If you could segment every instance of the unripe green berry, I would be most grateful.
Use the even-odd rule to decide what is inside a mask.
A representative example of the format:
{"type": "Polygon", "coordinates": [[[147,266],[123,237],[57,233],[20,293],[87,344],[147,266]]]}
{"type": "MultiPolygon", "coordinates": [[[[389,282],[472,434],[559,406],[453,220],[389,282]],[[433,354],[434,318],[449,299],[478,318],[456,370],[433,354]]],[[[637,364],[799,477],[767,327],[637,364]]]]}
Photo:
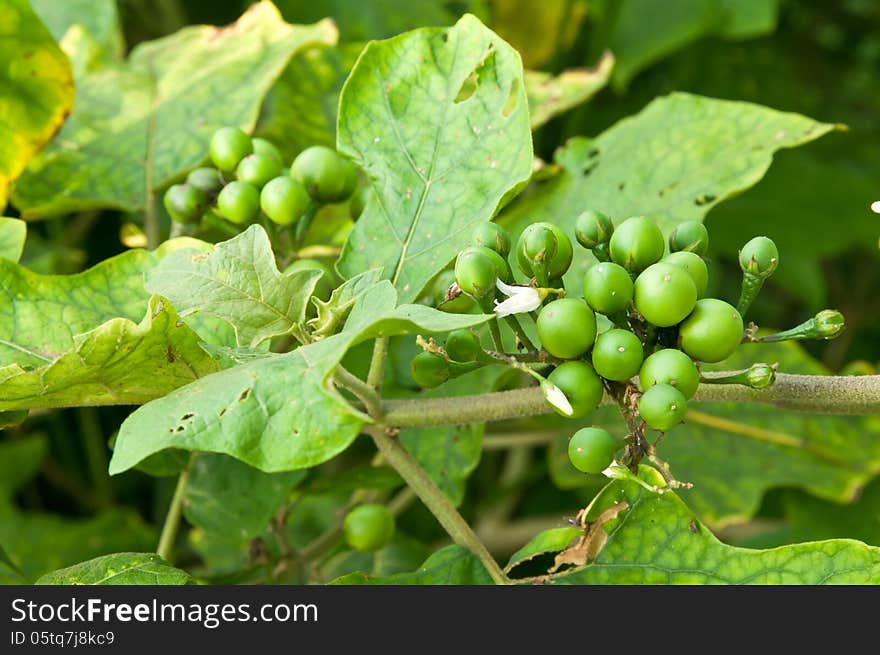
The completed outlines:
{"type": "Polygon", "coordinates": [[[263,212],[275,223],[281,225],[291,225],[300,219],[306,211],[310,202],[310,198],[304,187],[300,183],[286,175],[282,175],[271,180],[265,184],[260,195],[260,205],[263,212]]]}
{"type": "Polygon", "coordinates": [[[449,333],[444,344],[444,348],[447,354],[453,361],[460,362],[470,362],[474,361],[482,350],[476,336],[468,329],[459,329],[449,333]]]}
{"type": "Polygon", "coordinates": [[[284,166],[283,157],[277,147],[269,141],[263,138],[257,137],[252,139],[253,153],[270,158],[277,162],[280,166],[284,166]]]}
{"type": "Polygon", "coordinates": [[[698,221],[684,221],[675,227],[669,237],[669,244],[670,252],[689,251],[701,256],[705,255],[708,250],[708,232],[704,224],[698,221]]]}
{"type": "Polygon", "coordinates": [[[474,245],[487,247],[498,253],[503,257],[507,257],[509,253],[511,244],[509,235],[505,229],[496,223],[490,222],[482,222],[474,229],[472,238],[474,245]]]}
{"type": "Polygon", "coordinates": [[[718,362],[732,355],[743,338],[743,321],[739,312],[731,305],[718,299],[709,298],[698,300],[693,311],[681,324],[679,334],[681,349],[696,360],[706,362],[718,362]]]}
{"type": "Polygon", "coordinates": [[[428,389],[436,387],[442,384],[448,380],[450,376],[450,366],[448,361],[441,356],[433,352],[423,351],[415,356],[411,362],[410,372],[413,379],[420,387],[428,389]]]}
{"type": "Polygon", "coordinates": [[[689,273],[681,267],[672,264],[660,262],[647,267],[637,278],[634,285],[634,302],[637,309],[648,322],[659,327],[672,327],[687,317],[693,309],[697,299],[697,290],[689,273]]]}
{"type": "Polygon", "coordinates": [[[224,127],[217,130],[213,135],[210,142],[209,151],[210,159],[219,170],[226,172],[234,171],[242,159],[253,152],[253,146],[251,138],[240,129],[232,127],[224,127]]]}
{"type": "Polygon", "coordinates": [[[346,515],[343,525],[346,541],[350,547],[363,552],[370,552],[378,550],[387,544],[393,536],[395,529],[395,517],[385,505],[371,503],[361,505],[353,509],[346,515]]]}
{"type": "Polygon", "coordinates": [[[643,347],[638,337],[633,333],[627,330],[615,328],[600,334],[596,340],[592,354],[592,361],[594,368],[599,375],[609,380],[618,381],[624,381],[628,380],[639,372],[644,356],[643,347]]]}
{"type": "Polygon", "coordinates": [[[699,371],[691,358],[683,352],[676,349],[668,348],[657,351],[644,360],[639,373],[639,380],[641,388],[645,391],[658,384],[667,384],[676,388],[687,398],[691,398],[697,391],[700,381],[699,371]]]}
{"type": "Polygon", "coordinates": [[[587,302],[595,311],[607,315],[612,315],[625,310],[633,300],[634,286],[631,276],[622,266],[609,262],[601,262],[588,269],[585,275],[583,285],[583,295],[587,302]]]}
{"type": "Polygon", "coordinates": [[[661,259],[664,253],[665,245],[662,233],[654,221],[646,217],[639,216],[630,218],[618,225],[611,237],[609,247],[611,259],[616,263],[633,272],[639,272],[661,259]]]}
{"type": "Polygon", "coordinates": [[[200,188],[187,184],[178,184],[170,186],[164,196],[164,205],[171,219],[180,223],[193,223],[199,221],[207,206],[206,194],[200,188]]]}
{"type": "Polygon", "coordinates": [[[455,278],[458,285],[464,292],[476,298],[482,298],[494,294],[496,289],[496,280],[498,279],[497,264],[491,257],[477,247],[471,247],[459,253],[455,263],[455,278]]]}
{"type": "Polygon", "coordinates": [[[687,401],[684,395],[676,388],[667,384],[656,384],[643,393],[638,402],[638,407],[640,416],[650,428],[663,432],[670,430],[683,420],[687,407],[687,401]]]}
{"type": "Polygon", "coordinates": [[[573,256],[571,241],[559,227],[549,222],[538,222],[527,227],[520,236],[516,245],[517,263],[524,274],[528,276],[538,276],[543,267],[548,280],[559,278],[569,269],[573,256]]]}
{"type": "Polygon", "coordinates": [[[260,207],[260,194],[256,187],[241,181],[233,181],[226,185],[220,192],[217,199],[217,210],[220,215],[233,223],[240,224],[248,223],[257,218],[260,207]]]}
{"type": "Polygon", "coordinates": [[[576,220],[575,235],[578,242],[586,249],[592,249],[599,245],[607,243],[610,239],[614,231],[614,227],[610,218],[601,212],[594,210],[588,210],[581,213],[576,220]]]}
{"type": "Polygon", "coordinates": [[[584,301],[576,298],[561,298],[553,301],[543,307],[536,322],[536,330],[540,341],[545,350],[554,356],[564,359],[573,359],[585,353],[593,345],[596,335],[596,323],[595,314],[584,301]]]}
{"type": "Polygon", "coordinates": [[[581,360],[563,362],[546,378],[562,391],[568,400],[572,408],[572,413],[567,415],[557,408],[557,413],[570,418],[581,418],[596,409],[602,400],[604,391],[602,381],[590,364],[581,360]]]}
{"type": "Polygon", "coordinates": [[[706,263],[700,256],[693,252],[689,251],[678,251],[668,255],[661,260],[661,263],[666,263],[681,267],[689,274],[693,281],[696,288],[698,299],[704,295],[708,285],[708,269],[706,263]]]}
{"type": "Polygon", "coordinates": [[[222,188],[223,182],[217,169],[209,167],[201,167],[193,170],[189,173],[186,179],[186,184],[197,188],[201,190],[207,195],[214,195],[222,188]]]}
{"type": "Polygon", "coordinates": [[[584,473],[599,474],[612,464],[615,452],[623,445],[621,440],[615,438],[604,429],[593,427],[579,429],[570,439],[568,449],[569,459],[574,467],[584,473]]]}
{"type": "Polygon", "coordinates": [[[779,260],[778,249],[772,240],[764,236],[757,236],[744,245],[739,254],[739,262],[743,272],[765,279],[771,276],[778,266],[779,260]]]}
{"type": "Polygon", "coordinates": [[[243,158],[239,163],[236,169],[236,176],[238,180],[250,184],[260,190],[269,181],[281,175],[282,171],[282,166],[275,160],[268,156],[254,153],[243,158]]]}
{"type": "Polygon", "coordinates": [[[325,146],[312,146],[300,153],[291,165],[291,175],[305,186],[310,195],[320,203],[334,203],[344,201],[353,193],[357,183],[357,171],[353,164],[334,150],[325,146]]]}

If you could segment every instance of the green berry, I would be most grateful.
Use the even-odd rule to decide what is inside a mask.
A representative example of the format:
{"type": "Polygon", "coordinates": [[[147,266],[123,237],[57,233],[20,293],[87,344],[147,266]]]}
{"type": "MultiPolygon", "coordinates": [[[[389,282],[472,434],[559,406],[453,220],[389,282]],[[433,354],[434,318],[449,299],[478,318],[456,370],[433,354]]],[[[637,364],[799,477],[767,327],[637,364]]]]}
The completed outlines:
{"type": "Polygon", "coordinates": [[[476,298],[481,298],[489,296],[495,293],[498,276],[497,264],[492,257],[483,251],[482,247],[473,247],[460,252],[455,263],[455,278],[458,285],[464,292],[476,298]]]}
{"type": "Polygon", "coordinates": [[[223,186],[223,181],[218,170],[210,167],[202,167],[195,169],[189,173],[186,179],[186,184],[197,188],[201,190],[207,195],[212,195],[217,193],[223,186]]]}
{"type": "Polygon", "coordinates": [[[676,226],[670,235],[669,240],[670,252],[689,251],[701,256],[706,254],[708,247],[708,231],[701,221],[684,221],[676,226]]]}
{"type": "Polygon", "coordinates": [[[693,311],[681,325],[679,334],[681,349],[695,360],[706,362],[719,362],[731,355],[740,343],[743,335],[743,320],[736,308],[721,300],[709,298],[698,300],[693,311]]]}
{"type": "Polygon", "coordinates": [[[217,130],[213,135],[210,142],[209,151],[210,158],[215,166],[220,170],[226,172],[234,171],[242,159],[253,152],[253,144],[251,138],[240,129],[232,127],[224,127],[217,130]]]}
{"type": "Polygon", "coordinates": [[[455,274],[453,270],[447,270],[440,273],[435,279],[432,285],[430,302],[433,306],[445,312],[462,314],[471,312],[476,306],[474,299],[470,296],[461,292],[457,297],[447,300],[447,293],[455,281],[455,274]]]}
{"type": "MultiPolygon", "coordinates": [[[[562,391],[571,405],[573,412],[567,417],[574,418],[581,418],[596,409],[602,400],[604,390],[602,381],[590,364],[580,360],[563,362],[546,378],[562,391]]],[[[560,410],[556,409],[558,413],[563,414],[560,410]]]]}
{"type": "Polygon", "coordinates": [[[472,238],[474,245],[483,246],[491,249],[503,257],[507,257],[509,253],[511,244],[509,235],[505,229],[496,223],[490,222],[482,222],[474,229],[472,238]]]}
{"type": "Polygon", "coordinates": [[[245,182],[233,181],[226,185],[220,192],[217,199],[217,210],[220,215],[233,223],[240,224],[248,223],[257,218],[260,207],[260,193],[257,188],[245,182]]]}
{"type": "Polygon", "coordinates": [[[277,162],[281,166],[283,166],[283,158],[281,153],[276,146],[266,139],[257,137],[252,139],[253,152],[256,154],[267,157],[277,162]]]}
{"type": "Polygon", "coordinates": [[[428,389],[433,388],[442,384],[448,380],[450,376],[450,369],[449,362],[441,356],[435,353],[424,351],[415,356],[411,362],[410,371],[413,379],[420,387],[428,389]]]}
{"type": "Polygon", "coordinates": [[[336,276],[332,267],[319,260],[315,259],[306,258],[296,260],[287,267],[284,272],[286,274],[301,270],[317,270],[322,272],[321,277],[317,281],[313,295],[321,300],[326,301],[329,299],[336,285],[336,276]]]}
{"type": "Polygon", "coordinates": [[[665,247],[664,239],[661,230],[654,221],[646,217],[639,216],[630,218],[621,223],[614,231],[610,239],[609,245],[611,260],[632,272],[639,272],[661,259],[664,253],[665,247]]]}
{"type": "Polygon", "coordinates": [[[708,269],[706,263],[700,256],[693,252],[687,251],[678,251],[668,255],[660,262],[670,264],[681,267],[688,272],[692,279],[696,288],[698,298],[704,296],[708,283],[708,269]]]}
{"type": "Polygon", "coordinates": [[[291,225],[300,219],[306,211],[310,202],[310,198],[304,187],[300,183],[286,175],[282,175],[271,180],[265,184],[260,195],[260,206],[263,212],[275,223],[281,225],[291,225]]]}
{"type": "Polygon", "coordinates": [[[367,185],[361,187],[356,191],[352,195],[349,202],[349,214],[352,221],[357,221],[363,212],[371,193],[371,187],[367,185]]]}
{"type": "Polygon", "coordinates": [[[282,166],[275,160],[268,156],[257,154],[252,154],[243,158],[236,168],[236,175],[237,179],[260,189],[269,181],[281,175],[282,171],[282,166]]]}
{"type": "Polygon", "coordinates": [[[386,545],[392,539],[395,529],[395,521],[394,516],[386,506],[373,503],[361,505],[350,511],[345,517],[343,526],[346,541],[349,546],[359,551],[368,552],[375,551],[386,545]]]}
{"type": "Polygon", "coordinates": [[[659,327],[669,327],[677,324],[690,314],[697,300],[697,291],[692,278],[686,270],[676,265],[661,262],[649,266],[637,278],[634,285],[634,302],[637,309],[648,322],[659,327]]]}
{"type": "Polygon", "coordinates": [[[633,333],[627,330],[615,328],[600,334],[596,340],[592,354],[592,361],[594,368],[599,375],[609,380],[618,381],[628,380],[639,372],[643,359],[643,347],[637,336],[633,333]]]}
{"type": "Polygon", "coordinates": [[[500,279],[505,282],[511,281],[511,274],[509,266],[506,260],[496,251],[490,248],[483,246],[471,246],[465,250],[472,251],[476,251],[480,252],[487,257],[492,260],[495,265],[497,276],[500,279]]]}
{"type": "Polygon", "coordinates": [[[633,300],[634,286],[631,276],[622,266],[609,262],[601,262],[588,269],[585,275],[583,285],[583,293],[587,302],[595,311],[607,315],[612,315],[625,310],[633,300]]]}
{"type": "Polygon", "coordinates": [[[171,219],[180,223],[193,223],[199,221],[207,206],[206,194],[200,188],[187,184],[178,184],[170,186],[164,196],[164,205],[171,219]]]}
{"type": "Polygon", "coordinates": [[[687,400],[680,390],[668,384],[656,384],[643,393],[638,402],[639,415],[651,429],[663,432],[670,430],[682,421],[687,408],[687,400]]]}
{"type": "Polygon", "coordinates": [[[343,201],[350,197],[354,191],[357,183],[357,171],[352,163],[340,155],[334,150],[325,146],[312,146],[300,153],[291,165],[291,175],[305,186],[310,195],[320,203],[334,203],[343,201]]]}
{"type": "Polygon", "coordinates": [[[474,361],[482,350],[476,336],[468,329],[459,329],[449,333],[444,344],[444,348],[451,359],[457,362],[470,362],[474,361]]]}
{"type": "Polygon", "coordinates": [[[589,210],[581,213],[577,218],[576,222],[575,235],[577,240],[584,248],[592,249],[609,241],[614,231],[614,227],[610,218],[603,213],[593,210],[589,210]]]}
{"type": "Polygon", "coordinates": [[[527,227],[518,239],[516,247],[518,264],[523,273],[528,276],[537,276],[543,264],[548,279],[560,278],[568,269],[574,256],[571,241],[559,227],[551,223],[545,222],[538,222],[527,227]]]}
{"type": "Polygon", "coordinates": [[[739,254],[739,262],[743,272],[765,279],[771,276],[778,266],[779,260],[778,249],[772,240],[764,236],[757,236],[744,245],[739,254]]]}
{"type": "Polygon", "coordinates": [[[570,439],[568,449],[569,458],[573,466],[580,471],[586,473],[599,474],[612,464],[615,452],[622,446],[622,442],[614,437],[604,429],[592,427],[579,429],[570,439]]]}
{"type": "Polygon", "coordinates": [[[686,398],[690,398],[696,393],[700,380],[699,371],[691,358],[683,352],[677,349],[667,348],[658,351],[646,358],[641,367],[639,374],[639,379],[642,390],[646,391],[657,384],[666,384],[677,388],[686,398]]]}
{"type": "Polygon", "coordinates": [[[576,298],[562,298],[551,302],[542,308],[537,320],[536,325],[538,337],[545,350],[554,356],[564,359],[572,359],[578,357],[590,349],[594,342],[597,328],[595,314],[584,301],[576,298]]]}

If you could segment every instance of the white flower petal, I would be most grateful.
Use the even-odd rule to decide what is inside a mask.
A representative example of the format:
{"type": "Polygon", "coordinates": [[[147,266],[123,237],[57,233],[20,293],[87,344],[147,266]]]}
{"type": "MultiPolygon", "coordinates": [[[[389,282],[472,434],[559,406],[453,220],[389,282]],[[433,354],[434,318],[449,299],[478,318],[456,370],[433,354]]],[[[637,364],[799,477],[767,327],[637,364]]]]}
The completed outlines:
{"type": "Polygon", "coordinates": [[[502,317],[519,313],[526,313],[537,309],[540,305],[542,300],[541,295],[537,289],[529,286],[516,286],[508,285],[500,280],[496,280],[496,287],[509,297],[502,302],[495,301],[496,306],[494,310],[498,317],[502,317]]]}
{"type": "Polygon", "coordinates": [[[871,210],[876,213],[880,214],[880,200],[876,201],[871,204],[871,210]]]}
{"type": "Polygon", "coordinates": [[[505,283],[500,279],[496,277],[496,287],[507,296],[512,296],[519,293],[523,287],[519,286],[515,286],[509,285],[505,283]]]}
{"type": "Polygon", "coordinates": [[[560,388],[548,381],[544,380],[541,384],[544,396],[548,403],[561,412],[566,416],[571,416],[573,413],[573,409],[569,401],[560,388]]]}

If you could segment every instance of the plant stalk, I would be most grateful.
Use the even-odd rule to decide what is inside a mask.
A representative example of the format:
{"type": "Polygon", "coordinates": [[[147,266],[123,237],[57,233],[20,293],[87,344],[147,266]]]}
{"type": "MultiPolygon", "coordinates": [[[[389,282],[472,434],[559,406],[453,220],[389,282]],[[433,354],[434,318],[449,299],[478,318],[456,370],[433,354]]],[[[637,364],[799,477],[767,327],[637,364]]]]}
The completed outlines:
{"type": "Polygon", "coordinates": [[[167,561],[172,562],[173,550],[182,517],[183,499],[193,458],[191,455],[190,460],[180,474],[177,483],[162,530],[156,553],[167,561]]]}

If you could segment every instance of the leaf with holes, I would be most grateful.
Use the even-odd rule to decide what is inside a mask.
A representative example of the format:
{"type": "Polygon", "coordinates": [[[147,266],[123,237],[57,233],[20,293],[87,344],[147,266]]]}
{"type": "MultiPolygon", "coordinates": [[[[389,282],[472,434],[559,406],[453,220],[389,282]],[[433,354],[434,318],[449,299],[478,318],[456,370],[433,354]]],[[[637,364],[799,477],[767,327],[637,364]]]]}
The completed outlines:
{"type": "Polygon", "coordinates": [[[374,576],[363,573],[351,573],[334,580],[331,584],[340,585],[490,585],[494,583],[482,563],[466,549],[456,544],[441,549],[430,556],[416,571],[409,573],[399,573],[388,577],[374,576]]]}
{"type": "MultiPolygon", "coordinates": [[[[698,521],[694,514],[674,492],[659,495],[633,482],[613,482],[591,503],[586,520],[594,520],[611,506],[626,502],[627,508],[605,524],[607,539],[603,547],[590,563],[555,575],[534,580],[562,584],[880,584],[880,549],[847,539],[804,543],[770,550],[754,550],[734,547],[722,543],[698,521]]],[[[651,484],[662,485],[664,481],[657,471],[643,467],[639,475],[651,484]]]]}
{"type": "Polygon", "coordinates": [[[571,526],[565,526],[542,531],[511,556],[504,570],[508,574],[516,567],[526,563],[542,555],[554,554],[564,551],[579,537],[583,536],[584,530],[571,526]]]}
{"type": "Polygon", "coordinates": [[[74,89],[71,66],[52,36],[25,0],[6,0],[0,8],[0,86],[0,202],[0,212],[6,207],[9,186],[22,172],[30,159],[47,143],[62,124],[73,105],[74,89]]]}
{"type": "Polygon", "coordinates": [[[555,76],[541,71],[525,71],[525,82],[529,105],[531,126],[533,130],[543,125],[553,118],[588,100],[606,86],[614,65],[614,57],[610,52],[606,52],[594,68],[566,70],[555,76]]]}
{"type": "Polygon", "coordinates": [[[14,188],[14,202],[26,218],[54,216],[86,209],[115,208],[133,211],[148,209],[150,195],[205,160],[211,135],[220,126],[234,125],[249,129],[255,125],[261,100],[294,53],[302,48],[335,42],[337,32],[329,20],[310,26],[292,26],[284,22],[271,2],[261,2],[252,6],[237,22],[227,27],[191,26],[165,38],[138,45],[124,64],[101,68],[78,80],[76,109],[53,144],[36,159],[14,188]]]}
{"type": "Polygon", "coordinates": [[[533,156],[521,61],[515,51],[472,16],[466,15],[451,29],[419,29],[388,40],[367,45],[342,90],[336,145],[368,173],[374,194],[347,241],[337,267],[346,278],[375,267],[398,288],[402,303],[416,300],[425,286],[470,240],[471,228],[492,218],[498,208],[529,179],[533,156]]]}
{"type": "Polygon", "coordinates": [[[139,408],[122,424],[110,465],[111,474],[123,472],[154,453],[169,448],[225,453],[266,472],[293,470],[317,465],[345,450],[355,438],[368,417],[348,404],[330,382],[331,376],[347,350],[355,344],[382,336],[448,331],[481,324],[490,319],[489,315],[451,315],[421,305],[402,305],[396,308],[396,292],[388,281],[382,281],[362,297],[352,310],[343,332],[285,354],[267,356],[210,375],[139,408]]]}
{"type": "Polygon", "coordinates": [[[100,557],[43,575],[36,581],[36,585],[181,585],[194,584],[194,580],[190,574],[185,571],[173,567],[158,555],[151,553],[117,553],[100,557]]]}
{"type": "Polygon", "coordinates": [[[238,346],[254,348],[271,337],[289,334],[303,325],[308,302],[321,273],[314,270],[302,270],[282,275],[278,270],[268,236],[261,225],[251,225],[247,230],[229,240],[218,244],[209,252],[202,250],[180,250],[167,257],[156,267],[147,273],[145,285],[148,291],[167,297],[184,318],[191,314],[199,314],[221,320],[233,328],[238,346]]]}

